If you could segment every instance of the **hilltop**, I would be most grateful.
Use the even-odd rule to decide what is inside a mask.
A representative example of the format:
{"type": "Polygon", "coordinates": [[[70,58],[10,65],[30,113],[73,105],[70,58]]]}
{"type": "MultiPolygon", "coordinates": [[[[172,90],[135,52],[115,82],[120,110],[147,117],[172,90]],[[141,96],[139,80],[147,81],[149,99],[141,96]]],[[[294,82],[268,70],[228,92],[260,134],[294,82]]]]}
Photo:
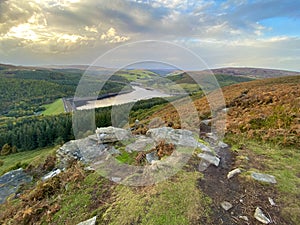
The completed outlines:
{"type": "MultiPolygon", "coordinates": [[[[75,224],[95,216],[99,224],[247,224],[261,224],[253,216],[258,206],[273,224],[300,224],[299,214],[300,206],[298,201],[300,182],[299,170],[300,116],[300,76],[288,76],[279,78],[260,79],[222,87],[226,105],[227,117],[225,143],[219,146],[222,150],[213,155],[221,160],[219,166],[210,165],[205,171],[201,171],[199,155],[204,153],[198,148],[183,169],[169,179],[158,184],[145,187],[131,187],[119,185],[112,181],[104,178],[77,160],[71,162],[64,172],[46,181],[39,180],[43,176],[59,166],[54,163],[59,147],[43,151],[42,158],[36,158],[36,151],[34,161],[27,157],[24,163],[18,154],[1,157],[5,165],[10,162],[10,157],[15,157],[26,172],[34,177],[34,183],[20,187],[16,195],[12,195],[6,203],[0,206],[1,211],[0,222],[6,224],[75,224]],[[267,174],[276,178],[276,184],[260,182],[252,179],[253,172],[267,174]],[[228,180],[227,173],[238,168],[242,171],[228,180]],[[233,206],[226,210],[220,205],[226,202],[233,206]],[[50,156],[45,158],[45,152],[49,152],[50,156]]],[[[159,119],[159,123],[153,125],[181,128],[179,117],[175,108],[170,104],[156,100],[154,105],[144,100],[132,113],[131,124],[138,118],[143,126],[134,131],[138,136],[147,132],[150,123],[159,119]]],[[[208,125],[212,122],[207,97],[200,95],[191,95],[202,122],[208,125]]],[[[119,163],[134,164],[137,156],[136,152],[127,152],[123,142],[115,146],[114,153],[119,152],[116,157],[119,163]]],[[[214,147],[210,140],[211,134],[206,134],[198,140],[200,146],[214,147]]],[[[75,150],[73,157],[82,158],[74,148],[67,149],[75,142],[68,143],[61,148],[68,154],[75,150]]],[[[183,105],[177,104],[187,118],[190,114],[190,109],[183,105]]],[[[181,77],[175,81],[181,82],[181,77]]]]}

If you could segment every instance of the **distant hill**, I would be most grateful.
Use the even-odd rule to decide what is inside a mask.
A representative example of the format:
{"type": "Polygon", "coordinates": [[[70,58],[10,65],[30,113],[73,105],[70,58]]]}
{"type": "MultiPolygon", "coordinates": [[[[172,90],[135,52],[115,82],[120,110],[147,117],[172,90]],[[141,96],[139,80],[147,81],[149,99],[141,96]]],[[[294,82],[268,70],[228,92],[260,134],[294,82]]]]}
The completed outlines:
{"type": "Polygon", "coordinates": [[[289,71],[283,70],[272,69],[258,68],[250,68],[244,67],[246,68],[240,67],[242,68],[236,67],[232,67],[230,68],[226,68],[212,69],[211,71],[215,74],[219,74],[237,76],[243,76],[256,79],[267,78],[277,77],[288,76],[293,76],[300,75],[300,72],[289,71]]]}

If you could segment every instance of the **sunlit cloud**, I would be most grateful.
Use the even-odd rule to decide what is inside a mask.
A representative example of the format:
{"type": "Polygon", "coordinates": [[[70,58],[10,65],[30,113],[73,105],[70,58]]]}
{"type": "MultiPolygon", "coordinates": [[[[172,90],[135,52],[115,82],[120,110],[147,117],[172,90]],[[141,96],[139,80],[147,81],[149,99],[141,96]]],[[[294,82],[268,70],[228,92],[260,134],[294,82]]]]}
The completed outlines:
{"type": "Polygon", "coordinates": [[[201,55],[208,64],[214,67],[221,65],[260,65],[264,62],[267,67],[289,68],[300,71],[300,65],[295,60],[299,51],[300,30],[296,30],[300,25],[299,1],[259,0],[254,1],[244,0],[228,0],[224,1],[210,0],[116,0],[112,1],[102,0],[6,0],[0,2],[0,61],[17,62],[29,62],[32,55],[32,64],[38,64],[46,59],[55,65],[57,59],[61,63],[60,55],[67,62],[84,64],[93,61],[95,57],[116,46],[133,41],[147,40],[151,39],[174,42],[182,45],[201,55]]]}

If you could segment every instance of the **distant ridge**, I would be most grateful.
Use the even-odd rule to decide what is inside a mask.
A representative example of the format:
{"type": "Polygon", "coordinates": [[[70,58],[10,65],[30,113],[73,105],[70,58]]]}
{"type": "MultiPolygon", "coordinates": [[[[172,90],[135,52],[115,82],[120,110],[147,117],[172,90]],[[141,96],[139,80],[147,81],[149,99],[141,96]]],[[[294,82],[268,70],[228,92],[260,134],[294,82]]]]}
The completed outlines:
{"type": "MultiPolygon", "coordinates": [[[[210,69],[215,75],[219,74],[223,75],[240,76],[257,79],[270,78],[282,77],[287,76],[295,76],[300,75],[300,72],[284,70],[265,68],[238,67],[228,67],[224,68],[210,69]]],[[[7,64],[0,64],[0,70],[22,70],[47,69],[51,70],[56,69],[60,70],[71,69],[80,70],[84,71],[87,69],[95,71],[114,71],[118,69],[101,67],[95,66],[89,67],[89,65],[53,65],[31,66],[19,66],[7,64]]],[[[145,68],[144,70],[151,71],[163,76],[169,75],[173,75],[182,73],[182,71],[171,70],[165,69],[149,69],[145,68]]],[[[210,70],[204,70],[200,71],[195,71],[200,74],[204,73],[207,74],[210,70]]],[[[128,69],[131,70],[133,69],[128,69]]]]}
{"type": "Polygon", "coordinates": [[[220,74],[236,76],[245,76],[251,78],[259,79],[266,78],[289,76],[295,76],[300,75],[300,72],[272,69],[260,68],[242,67],[227,67],[229,68],[224,68],[212,69],[211,71],[215,74],[220,74]]]}

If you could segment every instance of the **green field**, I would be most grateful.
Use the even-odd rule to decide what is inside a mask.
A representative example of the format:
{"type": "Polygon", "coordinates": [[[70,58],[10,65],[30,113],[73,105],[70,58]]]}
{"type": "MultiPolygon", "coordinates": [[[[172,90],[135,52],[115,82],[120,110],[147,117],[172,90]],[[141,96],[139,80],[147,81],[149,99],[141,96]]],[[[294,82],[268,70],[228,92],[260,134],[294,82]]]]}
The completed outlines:
{"type": "Polygon", "coordinates": [[[20,167],[25,167],[30,164],[34,166],[38,165],[40,163],[50,154],[56,150],[56,148],[53,147],[47,148],[30,151],[21,152],[19,153],[13,154],[6,156],[0,156],[0,160],[4,162],[2,166],[0,166],[0,176],[6,172],[7,172],[13,169],[17,169],[20,167]]]}
{"type": "Polygon", "coordinates": [[[50,104],[49,104],[42,106],[46,108],[46,110],[41,114],[46,115],[55,115],[66,112],[64,111],[64,107],[62,99],[61,98],[59,99],[54,102],[50,104]]]}

